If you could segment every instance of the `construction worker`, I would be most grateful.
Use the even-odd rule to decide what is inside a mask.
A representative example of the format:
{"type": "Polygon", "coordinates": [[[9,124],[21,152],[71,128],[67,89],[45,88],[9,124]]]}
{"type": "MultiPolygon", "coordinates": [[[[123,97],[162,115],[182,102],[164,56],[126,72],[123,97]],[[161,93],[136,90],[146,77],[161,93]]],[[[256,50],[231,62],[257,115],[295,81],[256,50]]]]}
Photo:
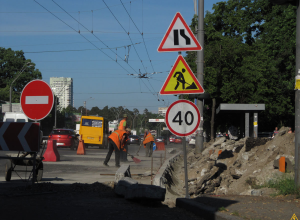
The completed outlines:
{"type": "Polygon", "coordinates": [[[154,139],[152,135],[148,130],[149,129],[145,129],[144,137],[144,141],[143,142],[146,153],[146,157],[151,157],[153,152],[153,145],[154,139]]]}
{"type": "Polygon", "coordinates": [[[127,127],[127,114],[125,114],[124,113],[123,118],[120,122],[118,128],[118,130],[125,130],[127,127]]]}
{"type": "MultiPolygon", "coordinates": [[[[128,149],[128,145],[127,144],[124,146],[124,150],[120,152],[120,158],[121,162],[126,162],[128,161],[127,156],[128,149]]],[[[124,113],[123,118],[120,122],[118,128],[118,130],[125,130],[127,127],[127,114],[125,114],[124,113]]]]}
{"type": "Polygon", "coordinates": [[[125,147],[129,134],[130,136],[131,130],[130,128],[126,128],[126,130],[117,130],[113,132],[112,133],[108,138],[109,142],[109,150],[105,160],[103,164],[106,166],[107,166],[113,151],[115,151],[115,165],[116,167],[120,167],[120,152],[124,150],[124,145],[125,147]]]}

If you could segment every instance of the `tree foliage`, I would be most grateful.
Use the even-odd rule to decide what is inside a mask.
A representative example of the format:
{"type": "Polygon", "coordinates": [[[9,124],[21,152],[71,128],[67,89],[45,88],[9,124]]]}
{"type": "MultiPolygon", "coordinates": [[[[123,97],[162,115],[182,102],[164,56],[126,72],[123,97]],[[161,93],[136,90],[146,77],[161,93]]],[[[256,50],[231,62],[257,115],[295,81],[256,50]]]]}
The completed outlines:
{"type": "MultiPolygon", "coordinates": [[[[291,5],[273,5],[267,0],[229,0],[214,4],[213,9],[214,13],[207,12],[204,19],[205,27],[205,38],[204,53],[205,65],[204,88],[217,102],[217,106],[221,103],[242,103],[246,104],[255,103],[264,103],[267,109],[260,113],[260,129],[271,130],[276,126],[281,125],[292,126],[294,113],[294,90],[293,92],[295,68],[296,7],[291,5]]],[[[196,52],[188,52],[186,58],[192,69],[196,72],[196,52]]],[[[217,118],[218,124],[225,124],[232,123],[232,118],[228,117],[222,118],[217,118]]],[[[197,25],[197,17],[194,17],[191,24],[192,29],[197,25]]],[[[206,101],[207,108],[211,109],[210,103],[206,101]]],[[[204,115],[209,119],[211,114],[204,115]]]]}
{"type": "Polygon", "coordinates": [[[26,84],[35,79],[41,79],[43,74],[37,69],[35,69],[35,64],[31,62],[31,60],[25,58],[23,51],[14,51],[9,48],[7,49],[0,47],[0,79],[1,77],[0,84],[0,100],[9,101],[9,92],[11,84],[16,77],[17,77],[25,64],[24,70],[14,83],[12,86],[12,102],[19,102],[21,93],[26,84]],[[25,65],[28,63],[30,63],[30,66],[25,65]]]}

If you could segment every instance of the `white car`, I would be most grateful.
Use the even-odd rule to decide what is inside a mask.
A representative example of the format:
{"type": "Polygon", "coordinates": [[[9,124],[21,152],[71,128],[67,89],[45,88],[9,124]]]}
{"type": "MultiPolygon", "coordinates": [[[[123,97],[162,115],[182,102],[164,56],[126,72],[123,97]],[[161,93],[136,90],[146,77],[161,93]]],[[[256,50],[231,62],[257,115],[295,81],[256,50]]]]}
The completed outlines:
{"type": "Polygon", "coordinates": [[[190,138],[189,145],[195,145],[195,136],[193,136],[190,138]]]}

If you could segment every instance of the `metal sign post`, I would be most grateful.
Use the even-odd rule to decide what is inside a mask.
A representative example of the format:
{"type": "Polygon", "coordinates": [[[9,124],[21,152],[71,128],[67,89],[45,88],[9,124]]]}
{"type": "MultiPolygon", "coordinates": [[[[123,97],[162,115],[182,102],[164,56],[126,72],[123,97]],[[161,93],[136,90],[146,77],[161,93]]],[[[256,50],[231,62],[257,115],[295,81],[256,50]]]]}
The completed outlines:
{"type": "MultiPolygon", "coordinates": [[[[193,103],[184,99],[181,99],[171,104],[166,113],[166,123],[170,131],[175,135],[183,137],[183,142],[182,140],[183,146],[184,160],[185,182],[186,194],[186,198],[190,198],[189,196],[188,181],[187,160],[186,143],[186,136],[194,133],[199,126],[201,117],[200,118],[200,113],[196,105],[193,103]]],[[[183,98],[183,95],[180,96],[183,98]]]]}

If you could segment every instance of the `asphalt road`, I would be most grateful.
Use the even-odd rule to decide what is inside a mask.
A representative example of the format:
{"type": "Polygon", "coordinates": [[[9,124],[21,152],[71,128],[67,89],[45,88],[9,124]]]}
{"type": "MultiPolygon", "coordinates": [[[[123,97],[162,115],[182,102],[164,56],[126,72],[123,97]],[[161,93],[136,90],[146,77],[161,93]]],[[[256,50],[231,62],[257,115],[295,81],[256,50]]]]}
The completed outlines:
{"type": "MultiPolygon", "coordinates": [[[[94,147],[88,147],[86,150],[86,155],[77,155],[77,151],[72,151],[68,148],[57,148],[60,155],[60,161],[54,162],[43,162],[44,164],[43,177],[41,182],[49,182],[57,184],[87,183],[90,184],[96,182],[104,183],[102,182],[114,181],[114,174],[118,168],[115,167],[114,152],[109,162],[109,167],[104,166],[103,162],[109,149],[101,149],[94,147]]],[[[130,170],[134,179],[138,174],[151,173],[151,157],[145,157],[145,151],[143,147],[140,148],[139,156],[136,156],[136,152],[138,151],[139,145],[129,145],[129,153],[141,160],[141,163],[136,164],[128,155],[128,162],[123,162],[130,165],[130,170]]],[[[153,156],[153,172],[156,173],[164,161],[165,155],[165,151],[154,151],[153,156]]],[[[19,172],[17,171],[12,173],[11,181],[6,182],[10,184],[21,184],[25,182],[29,175],[29,172],[19,172]]],[[[182,144],[170,144],[166,146],[166,159],[174,155],[167,152],[172,148],[177,150],[178,153],[182,148],[182,144]]],[[[0,159],[0,182],[5,183],[5,167],[6,159],[0,159]]],[[[139,183],[150,184],[151,182],[150,176],[143,178],[138,178],[139,183]]],[[[32,166],[16,166],[15,170],[28,170],[32,169],[32,166]]],[[[8,154],[15,154],[19,152],[4,152],[0,152],[0,156],[4,156],[8,154]]]]}

